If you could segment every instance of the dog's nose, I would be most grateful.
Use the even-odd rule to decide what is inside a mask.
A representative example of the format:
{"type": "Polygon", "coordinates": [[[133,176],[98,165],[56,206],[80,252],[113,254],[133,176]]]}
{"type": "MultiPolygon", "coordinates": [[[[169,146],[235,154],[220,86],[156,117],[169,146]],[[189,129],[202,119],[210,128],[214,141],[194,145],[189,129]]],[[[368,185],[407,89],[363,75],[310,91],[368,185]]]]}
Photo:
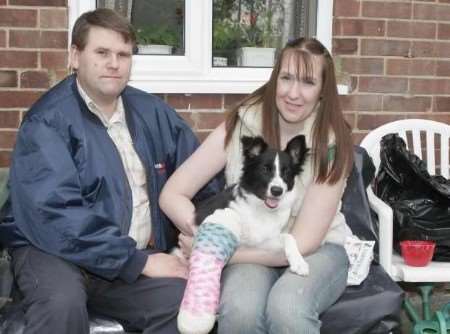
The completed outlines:
{"type": "Polygon", "coordinates": [[[270,191],[272,195],[277,197],[281,195],[283,193],[283,189],[281,187],[277,186],[271,186],[270,191]]]}

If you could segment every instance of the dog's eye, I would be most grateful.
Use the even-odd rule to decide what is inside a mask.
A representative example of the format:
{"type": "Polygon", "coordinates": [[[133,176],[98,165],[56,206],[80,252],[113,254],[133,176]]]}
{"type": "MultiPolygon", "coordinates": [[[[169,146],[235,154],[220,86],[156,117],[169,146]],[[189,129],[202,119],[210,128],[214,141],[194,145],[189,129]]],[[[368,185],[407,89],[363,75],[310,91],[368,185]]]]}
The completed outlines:
{"type": "Polygon", "coordinates": [[[268,165],[265,165],[262,167],[264,172],[268,172],[267,173],[272,171],[272,166],[268,165]]]}

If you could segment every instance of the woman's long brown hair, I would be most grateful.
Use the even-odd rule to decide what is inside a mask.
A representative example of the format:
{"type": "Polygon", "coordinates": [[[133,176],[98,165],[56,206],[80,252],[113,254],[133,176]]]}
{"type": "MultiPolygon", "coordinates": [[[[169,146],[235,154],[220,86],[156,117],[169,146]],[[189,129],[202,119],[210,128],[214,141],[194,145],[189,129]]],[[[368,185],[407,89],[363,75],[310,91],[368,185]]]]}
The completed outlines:
{"type": "Polygon", "coordinates": [[[353,145],[350,126],[346,122],[341,109],[337,89],[334,64],[331,55],[319,41],[313,38],[299,38],[288,43],[281,52],[275,64],[269,81],[241,101],[230,110],[226,118],[226,130],[225,145],[229,144],[239,117],[238,113],[240,108],[260,104],[262,108],[262,134],[267,143],[274,148],[280,148],[279,112],[276,105],[276,95],[277,81],[283,58],[287,56],[294,56],[298,63],[297,73],[308,76],[312,76],[312,56],[319,56],[323,58],[321,98],[313,128],[312,141],[313,163],[316,181],[322,183],[335,184],[340,178],[349,174],[353,164],[353,145]],[[331,164],[329,160],[330,154],[328,145],[330,137],[334,134],[335,140],[335,148],[331,155],[333,159],[331,164]]]}

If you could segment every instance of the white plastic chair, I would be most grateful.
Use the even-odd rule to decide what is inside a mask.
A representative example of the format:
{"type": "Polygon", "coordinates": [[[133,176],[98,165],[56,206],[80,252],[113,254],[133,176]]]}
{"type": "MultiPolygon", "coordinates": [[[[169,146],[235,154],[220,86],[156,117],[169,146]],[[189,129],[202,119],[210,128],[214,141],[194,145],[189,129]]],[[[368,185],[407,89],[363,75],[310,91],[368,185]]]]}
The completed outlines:
{"type": "MultiPolygon", "coordinates": [[[[415,267],[406,265],[402,257],[393,251],[393,212],[390,206],[375,195],[370,185],[367,191],[370,206],[377,213],[379,222],[379,262],[385,270],[395,281],[412,282],[419,282],[418,287],[422,296],[423,318],[419,316],[409,299],[405,297],[404,304],[405,310],[410,317],[414,324],[413,333],[439,333],[446,333],[450,325],[450,302],[431,315],[430,298],[433,282],[450,282],[450,262],[437,262],[433,261],[424,267],[415,267]]],[[[424,159],[422,151],[425,150],[425,158],[428,172],[432,175],[440,174],[448,179],[450,166],[449,157],[449,148],[450,126],[446,124],[428,120],[414,119],[406,119],[385,124],[371,131],[363,140],[360,145],[365,148],[373,160],[377,173],[380,163],[380,141],[383,136],[390,133],[397,133],[405,142],[409,151],[414,152],[419,158],[424,159]],[[440,141],[440,165],[436,165],[435,156],[436,152],[435,137],[440,141]]]]}
{"type": "MultiPolygon", "coordinates": [[[[422,149],[425,149],[427,169],[431,175],[439,174],[436,167],[440,168],[440,174],[448,179],[450,166],[449,157],[449,147],[450,125],[430,120],[414,119],[404,119],[385,124],[371,131],[363,140],[360,145],[365,148],[373,161],[378,172],[380,162],[380,141],[383,136],[389,133],[397,133],[405,140],[408,149],[423,160],[422,149]],[[439,135],[440,145],[440,167],[435,164],[435,135],[439,135]],[[407,138],[413,139],[408,142],[407,138]]],[[[393,213],[390,207],[373,193],[370,185],[367,190],[370,206],[378,214],[379,224],[379,255],[380,263],[388,274],[396,281],[413,282],[450,282],[450,262],[432,262],[424,267],[414,267],[406,265],[401,257],[393,251],[393,213]]]]}

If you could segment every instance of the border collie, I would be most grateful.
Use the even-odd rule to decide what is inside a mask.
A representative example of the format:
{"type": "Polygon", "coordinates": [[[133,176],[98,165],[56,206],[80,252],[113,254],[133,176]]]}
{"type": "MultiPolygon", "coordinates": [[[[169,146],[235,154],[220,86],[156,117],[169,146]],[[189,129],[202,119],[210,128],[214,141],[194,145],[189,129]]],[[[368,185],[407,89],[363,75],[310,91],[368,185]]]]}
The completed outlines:
{"type": "Polygon", "coordinates": [[[243,163],[242,174],[238,183],[227,188],[215,195],[198,204],[196,208],[196,225],[201,224],[207,216],[211,215],[215,210],[228,208],[237,213],[241,226],[240,245],[242,245],[264,249],[284,251],[291,271],[300,275],[308,275],[309,267],[298,250],[294,237],[288,233],[288,224],[293,204],[298,197],[295,184],[298,176],[301,172],[308,152],[304,135],[299,135],[290,140],[284,151],[269,148],[267,144],[261,137],[244,137],[240,140],[243,146],[243,163]]]}

